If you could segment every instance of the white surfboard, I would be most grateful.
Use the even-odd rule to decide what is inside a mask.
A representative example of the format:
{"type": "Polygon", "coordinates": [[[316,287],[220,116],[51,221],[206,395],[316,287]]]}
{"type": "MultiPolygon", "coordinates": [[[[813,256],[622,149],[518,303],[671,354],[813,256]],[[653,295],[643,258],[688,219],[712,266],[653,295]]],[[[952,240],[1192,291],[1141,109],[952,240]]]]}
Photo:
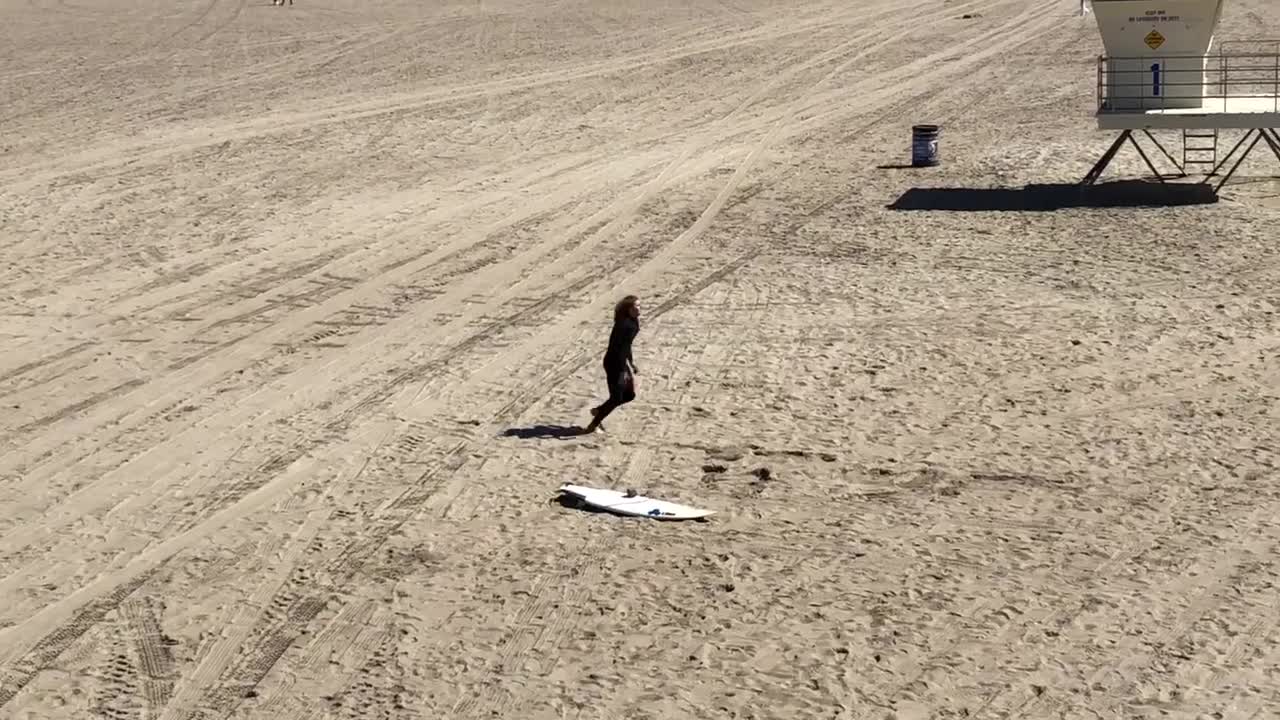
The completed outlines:
{"type": "Polygon", "coordinates": [[[652,518],[662,520],[684,520],[706,518],[715,512],[638,495],[628,497],[626,493],[614,490],[602,489],[567,484],[560,487],[561,493],[572,496],[586,505],[622,515],[652,518]]]}

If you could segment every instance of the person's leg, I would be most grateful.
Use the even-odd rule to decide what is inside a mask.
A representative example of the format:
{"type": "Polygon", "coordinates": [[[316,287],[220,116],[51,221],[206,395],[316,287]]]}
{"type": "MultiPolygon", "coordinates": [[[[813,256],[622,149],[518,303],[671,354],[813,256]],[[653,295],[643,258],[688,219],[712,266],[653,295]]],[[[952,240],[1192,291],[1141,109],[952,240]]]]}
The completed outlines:
{"type": "Polygon", "coordinates": [[[620,404],[611,398],[592,410],[593,419],[586,429],[591,432],[603,426],[604,421],[620,404]]]}
{"type": "Polygon", "coordinates": [[[603,421],[618,407],[627,401],[625,394],[625,371],[607,369],[606,371],[609,394],[608,400],[592,410],[593,418],[587,429],[590,433],[602,426],[603,421]]]}

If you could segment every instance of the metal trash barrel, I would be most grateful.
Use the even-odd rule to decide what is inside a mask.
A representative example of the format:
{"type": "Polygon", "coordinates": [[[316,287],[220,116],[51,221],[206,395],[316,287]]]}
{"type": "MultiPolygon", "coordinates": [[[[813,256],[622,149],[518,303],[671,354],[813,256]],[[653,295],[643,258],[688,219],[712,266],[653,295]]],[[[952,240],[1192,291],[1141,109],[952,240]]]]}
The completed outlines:
{"type": "Polygon", "coordinates": [[[936,125],[915,125],[912,129],[912,166],[917,167],[935,166],[939,164],[938,139],[940,127],[936,125]]]}

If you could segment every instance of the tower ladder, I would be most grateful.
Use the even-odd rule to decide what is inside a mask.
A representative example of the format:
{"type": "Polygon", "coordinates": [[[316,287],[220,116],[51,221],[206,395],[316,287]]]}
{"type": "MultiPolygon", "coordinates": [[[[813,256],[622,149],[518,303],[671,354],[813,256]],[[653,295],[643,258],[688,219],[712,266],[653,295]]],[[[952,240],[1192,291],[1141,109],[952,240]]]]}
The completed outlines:
{"type": "Polygon", "coordinates": [[[1218,162],[1218,145],[1219,133],[1217,129],[1183,129],[1183,172],[1193,165],[1208,166],[1207,174],[1211,174],[1218,162]]]}

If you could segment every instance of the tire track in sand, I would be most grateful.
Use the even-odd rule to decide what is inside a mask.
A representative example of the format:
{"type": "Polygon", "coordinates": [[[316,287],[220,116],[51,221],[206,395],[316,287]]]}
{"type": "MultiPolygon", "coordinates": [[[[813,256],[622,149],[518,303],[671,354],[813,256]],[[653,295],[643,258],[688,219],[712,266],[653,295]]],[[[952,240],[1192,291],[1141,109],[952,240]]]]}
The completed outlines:
{"type": "MultiPolygon", "coordinates": [[[[615,231],[621,227],[621,223],[629,217],[629,213],[662,188],[664,183],[697,146],[697,138],[690,140],[683,152],[672,162],[658,179],[636,199],[629,203],[630,211],[607,224],[602,231],[615,231]]],[[[799,71],[828,60],[835,54],[858,43],[850,42],[840,48],[822,53],[818,56],[798,65],[794,70],[799,71]]],[[[576,252],[560,258],[558,264],[568,267],[579,257],[585,257],[590,248],[579,247],[576,252]]],[[[726,120],[747,109],[760,93],[756,93],[740,104],[726,120]]],[[[785,78],[787,74],[781,74],[766,84],[766,88],[776,85],[785,78]]],[[[602,242],[606,234],[594,237],[594,243],[602,242]]],[[[27,482],[39,482],[40,478],[32,475],[27,482]]],[[[722,203],[732,191],[732,187],[728,192],[723,193],[722,203]]],[[[837,72],[842,68],[838,67],[833,72],[837,72]]],[[[85,494],[83,488],[80,493],[85,494]]]]}
{"type": "MultiPolygon", "coordinates": [[[[616,534],[597,536],[580,552],[573,554],[568,566],[559,568],[554,575],[542,575],[510,624],[512,633],[501,648],[501,658],[490,681],[482,684],[479,692],[459,698],[449,716],[461,718],[507,717],[522,699],[518,693],[508,690],[509,684],[497,682],[518,672],[531,654],[551,659],[573,625],[573,617],[586,598],[586,591],[601,572],[602,559],[616,538],[616,534]]],[[[699,282],[685,287],[646,313],[649,324],[660,323],[660,317],[692,302],[709,288],[723,283],[762,254],[763,247],[738,257],[704,276],[699,282]]],[[[614,485],[618,487],[644,487],[654,456],[653,446],[643,445],[628,453],[621,472],[614,485]]],[[[558,372],[539,385],[543,394],[551,393],[594,359],[594,353],[579,351],[568,372],[558,372]]],[[[792,220],[782,234],[787,236],[845,196],[841,192],[832,195],[792,220]]],[[[676,387],[703,366],[703,362],[686,362],[683,358],[666,362],[675,367],[668,387],[676,387]]],[[[696,352],[701,356],[720,353],[723,349],[704,337],[701,342],[683,345],[683,352],[696,352]]],[[[654,437],[650,429],[662,413],[655,405],[640,422],[639,437],[654,437]]],[[[733,299],[727,292],[719,301],[726,307],[733,299]]],[[[519,420],[521,413],[505,415],[504,419],[519,420]]],[[[686,390],[679,402],[688,400],[686,390]]]]}
{"type": "MultiPolygon", "coordinates": [[[[848,47],[859,45],[861,41],[857,36],[845,43],[810,60],[794,68],[788,68],[787,74],[802,70],[836,56],[848,47]]],[[[748,98],[748,102],[754,98],[748,98]]],[[[874,19],[875,15],[870,18],[874,19]]]]}
{"type": "MultiPolygon", "coordinates": [[[[472,462],[469,452],[488,436],[477,432],[445,447],[436,459],[427,463],[419,476],[382,510],[366,517],[364,527],[354,535],[360,538],[341,549],[327,561],[317,558],[314,562],[323,564],[324,569],[313,574],[319,581],[312,583],[305,595],[283,596],[273,599],[271,604],[310,608],[337,595],[361,570],[370,557],[400,528],[419,514],[425,504],[449,478],[458,477],[463,467],[472,462]]],[[[216,684],[211,684],[196,705],[215,717],[226,717],[264,679],[287,649],[302,635],[308,624],[319,613],[294,613],[284,622],[263,618],[252,632],[254,638],[244,642],[238,658],[216,684]],[[260,648],[269,648],[265,656],[260,648]]],[[[512,419],[547,393],[546,383],[534,382],[508,399],[499,399],[498,420],[512,419]]],[[[380,467],[369,472],[370,478],[400,474],[421,443],[411,442],[390,442],[391,455],[381,460],[380,467]]],[[[698,283],[701,288],[724,277],[727,269],[722,268],[698,283]]],[[[544,644],[555,636],[557,624],[546,638],[535,636],[531,642],[544,644]]],[[[411,428],[401,432],[406,439],[415,431],[411,428]]],[[[185,718],[190,716],[179,713],[165,718],[185,718]]],[[[562,366],[555,374],[562,377],[565,370],[562,366]]],[[[580,360],[575,356],[572,360],[576,365],[580,360]]]]}
{"type": "MultiPolygon", "coordinates": [[[[66,647],[121,603],[176,552],[246,511],[234,506],[134,560],[113,577],[105,577],[93,584],[102,588],[115,587],[93,600],[94,587],[87,587],[22,623],[0,632],[1,646],[11,651],[22,647],[22,637],[49,625],[46,619],[69,613],[73,616],[69,625],[56,625],[5,671],[0,688],[0,708],[14,697],[40,670],[51,665],[66,647]],[[81,602],[88,602],[81,610],[74,609],[81,602]]],[[[192,697],[201,697],[198,707],[217,708],[230,712],[273,666],[327,603],[333,589],[301,596],[293,589],[273,597],[269,606],[277,608],[275,621],[256,630],[258,641],[246,645],[233,664],[231,656],[237,644],[235,639],[224,639],[206,659],[206,664],[195,680],[224,677],[205,694],[187,684],[184,696],[176,694],[164,717],[185,717],[175,714],[175,703],[192,701],[192,697]]],[[[470,443],[460,442],[431,466],[382,513],[373,528],[360,533],[361,539],[327,562],[327,576],[339,578],[338,586],[350,581],[370,554],[377,551],[390,535],[416,515],[446,476],[457,472],[468,461],[464,453],[470,443]]],[[[260,489],[267,498],[287,485],[260,489]]],[[[293,465],[289,470],[300,473],[306,470],[293,465]]],[[[292,587],[301,587],[305,574],[292,587]]],[[[522,408],[508,407],[508,412],[519,412],[522,408]]],[[[531,402],[542,394],[527,395],[531,402]]]]}
{"type": "Polygon", "coordinates": [[[90,629],[98,624],[138,588],[146,582],[158,571],[160,563],[131,579],[115,586],[107,592],[88,601],[85,605],[74,612],[68,622],[60,625],[44,636],[22,655],[20,659],[0,671],[0,708],[12,700],[38,673],[52,665],[62,653],[90,629]]]}
{"type": "MultiPolygon", "coordinates": [[[[331,599],[352,579],[393,533],[416,516],[446,478],[455,476],[470,460],[467,453],[473,444],[489,436],[476,432],[469,440],[458,442],[432,462],[412,484],[374,516],[367,516],[365,528],[355,534],[360,539],[334,552],[318,552],[307,565],[321,569],[307,570],[301,566],[294,573],[298,575],[264,605],[278,609],[272,616],[263,616],[251,630],[247,630],[233,659],[234,638],[220,644],[200,675],[202,685],[214,675],[214,668],[223,668],[217,683],[208,683],[204,692],[197,689],[195,681],[188,685],[180,708],[176,700],[165,713],[164,718],[224,717],[235,709],[266,675],[331,599]]],[[[512,418],[543,395],[542,391],[526,394],[521,407],[508,407],[502,419],[512,418]]],[[[185,537],[172,538],[170,543],[176,548],[208,533],[208,527],[194,529],[185,537]]],[[[727,268],[721,268],[690,288],[704,286],[724,277],[727,268]]],[[[293,467],[293,472],[302,473],[306,470],[293,467]]],[[[219,524],[216,518],[205,526],[219,524]]],[[[170,552],[155,557],[168,558],[170,552]]]]}
{"type": "MultiPolygon", "coordinates": [[[[718,200],[723,202],[724,196],[727,196],[727,192],[723,192],[722,195],[721,199],[718,200]]],[[[709,216],[704,214],[704,217],[702,218],[704,223],[707,222],[707,217],[709,216]]],[[[838,72],[840,72],[840,68],[837,67],[836,70],[833,70],[833,73],[838,72]]],[[[831,77],[828,73],[827,77],[831,77]]],[[[732,186],[730,186],[730,190],[732,190],[732,186]]],[[[721,209],[723,205],[721,203],[721,209]]]]}
{"type": "Polygon", "coordinates": [[[164,607],[162,601],[150,597],[130,598],[120,606],[119,611],[124,617],[128,634],[133,641],[147,717],[154,717],[168,702],[172,695],[176,666],[171,646],[172,642],[163,632],[160,620],[164,607]]]}
{"type": "Polygon", "coordinates": [[[449,87],[397,94],[378,100],[362,100],[318,111],[312,111],[266,120],[244,121],[227,125],[216,138],[210,139],[206,130],[202,129],[152,142],[85,153],[65,161],[0,172],[0,186],[14,178],[23,178],[10,186],[10,191],[19,192],[69,174],[84,173],[128,163],[155,161],[202,147],[344,122],[409,111],[422,110],[437,104],[484,99],[496,95],[528,90],[673,62],[682,58],[788,37],[867,18],[864,10],[850,10],[842,15],[783,21],[734,34],[694,42],[682,47],[643,52],[634,55],[519,76],[449,87]]]}
{"type": "MultiPolygon", "coordinates": [[[[1171,582],[1155,594],[1160,597],[1191,596],[1189,604],[1172,622],[1162,628],[1153,639],[1140,641],[1128,634],[1116,652],[1107,653],[1116,660],[1099,666],[1084,682],[1093,692],[1087,704],[1091,711],[1107,716],[1122,714],[1124,701],[1132,699],[1136,683],[1127,672],[1134,668],[1149,663],[1159,651],[1179,639],[1202,617],[1222,602],[1221,592],[1250,557],[1261,558],[1272,556],[1276,544],[1256,532],[1271,514],[1271,508],[1263,506],[1242,521],[1232,524],[1232,542],[1209,557],[1200,557],[1193,567],[1202,571],[1179,573],[1171,582]],[[1242,546],[1237,544],[1239,538],[1250,538],[1242,546]]],[[[1017,714],[1033,717],[1064,710],[1079,699],[1068,700],[1056,692],[1030,693],[1019,704],[1013,687],[1004,692],[990,697],[974,717],[979,718],[988,715],[1007,717],[1017,714]]]]}
{"type": "MultiPolygon", "coordinates": [[[[704,216],[703,220],[705,221],[706,216],[704,214],[704,216]]],[[[837,68],[836,71],[837,72],[841,69],[839,68],[837,68]]]]}
{"type": "MultiPolygon", "coordinates": [[[[293,585],[310,581],[309,573],[298,566],[327,518],[324,512],[313,512],[290,539],[284,549],[280,560],[254,592],[239,609],[239,617],[227,624],[228,628],[189,676],[180,679],[173,690],[172,701],[166,704],[159,718],[198,717],[201,713],[193,706],[203,683],[210,682],[224,671],[232,661],[234,652],[250,637],[253,619],[264,615],[276,619],[295,617],[313,617],[323,608],[323,604],[310,603],[298,609],[280,599],[290,597],[293,585]]],[[[269,652],[272,648],[268,645],[264,650],[269,652]]]]}
{"type": "Polygon", "coordinates": [[[109,642],[108,651],[110,658],[105,667],[100,667],[93,673],[99,684],[93,700],[92,712],[97,717],[108,718],[112,720],[142,720],[142,713],[137,700],[137,668],[121,637],[115,637],[109,642]]]}
{"type": "MultiPolygon", "coordinates": [[[[801,100],[788,104],[766,134],[751,149],[712,201],[693,224],[660,249],[627,278],[629,287],[633,289],[647,281],[653,281],[663,273],[671,261],[709,227],[774,141],[786,136],[785,130],[797,113],[812,106],[807,97],[861,59],[860,53],[841,63],[808,88],[801,100]]],[[[892,74],[908,78],[906,89],[918,89],[926,93],[929,83],[938,81],[937,76],[921,78],[917,70],[931,65],[937,58],[951,56],[962,50],[1000,38],[1016,30],[1049,29],[1055,21],[1052,7],[1033,7],[1022,12],[1006,23],[981,35],[895,69],[892,74]]],[[[532,342],[538,347],[527,350],[533,355],[543,352],[570,333],[572,327],[603,311],[607,298],[620,294],[624,288],[619,283],[578,311],[564,317],[532,342]]],[[[991,44],[987,48],[950,64],[947,71],[960,75],[971,66],[980,64],[990,57],[1007,51],[1009,47],[1031,42],[1033,38],[1021,37],[991,44]]],[[[858,98],[857,107],[864,109],[894,92],[903,93],[903,87],[885,79],[883,89],[858,98]]],[[[836,111],[820,114],[830,119],[836,111]]],[[[484,380],[497,381],[497,377],[485,377],[484,380]]],[[[811,124],[815,121],[810,118],[804,122],[811,124]]]]}

